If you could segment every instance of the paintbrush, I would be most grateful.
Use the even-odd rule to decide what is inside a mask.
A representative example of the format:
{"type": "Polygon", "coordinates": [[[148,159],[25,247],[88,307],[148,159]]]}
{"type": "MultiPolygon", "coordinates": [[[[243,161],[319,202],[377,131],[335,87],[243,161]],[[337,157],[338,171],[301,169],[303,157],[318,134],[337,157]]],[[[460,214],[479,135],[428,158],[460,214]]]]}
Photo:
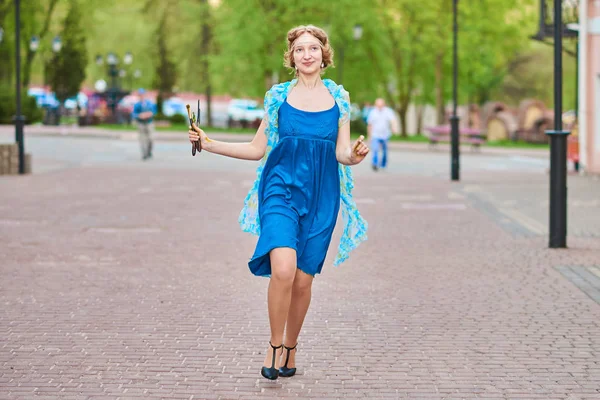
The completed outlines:
{"type": "MultiPolygon", "coordinates": [[[[196,141],[197,142],[192,143],[192,155],[195,156],[196,152],[196,151],[201,152],[202,150],[200,140],[196,141]]],[[[187,110],[190,127],[192,129],[194,121],[192,117],[189,104],[186,104],[186,108],[187,110]]]]}
{"type": "Polygon", "coordinates": [[[364,137],[365,136],[361,135],[360,136],[356,142],[352,151],[356,153],[358,146],[364,141],[364,137]]]}

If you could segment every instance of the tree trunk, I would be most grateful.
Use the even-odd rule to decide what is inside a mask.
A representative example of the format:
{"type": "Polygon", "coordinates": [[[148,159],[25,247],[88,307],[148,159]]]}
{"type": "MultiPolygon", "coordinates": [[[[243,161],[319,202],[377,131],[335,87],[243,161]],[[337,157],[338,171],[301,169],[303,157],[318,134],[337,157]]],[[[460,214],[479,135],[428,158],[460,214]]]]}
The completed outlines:
{"type": "Polygon", "coordinates": [[[30,82],[31,72],[31,68],[34,56],[35,56],[35,52],[31,51],[27,46],[27,51],[23,66],[23,76],[22,87],[24,88],[28,88],[30,82]]]}
{"type": "Polygon", "coordinates": [[[417,125],[416,134],[418,135],[422,135],[422,129],[423,119],[424,107],[423,105],[419,105],[417,106],[416,107],[416,117],[417,125]]]}
{"type": "Polygon", "coordinates": [[[443,79],[443,53],[439,53],[436,60],[436,68],[435,72],[436,80],[436,107],[437,113],[436,124],[440,125],[444,124],[446,118],[445,113],[445,109],[443,79]]]}
{"type": "MultiPolygon", "coordinates": [[[[211,30],[209,25],[210,13],[209,6],[207,0],[202,0],[203,6],[204,7],[202,27],[202,42],[201,49],[203,69],[203,78],[205,90],[205,94],[207,105],[207,126],[212,126],[212,116],[211,105],[212,101],[211,96],[211,84],[209,66],[209,59],[208,57],[210,49],[211,35],[211,30]]],[[[197,116],[198,119],[201,116],[197,116]]]]}
{"type": "Polygon", "coordinates": [[[408,106],[405,102],[401,102],[400,106],[398,108],[398,112],[400,119],[401,137],[406,137],[408,136],[407,131],[407,116],[408,106]]]}

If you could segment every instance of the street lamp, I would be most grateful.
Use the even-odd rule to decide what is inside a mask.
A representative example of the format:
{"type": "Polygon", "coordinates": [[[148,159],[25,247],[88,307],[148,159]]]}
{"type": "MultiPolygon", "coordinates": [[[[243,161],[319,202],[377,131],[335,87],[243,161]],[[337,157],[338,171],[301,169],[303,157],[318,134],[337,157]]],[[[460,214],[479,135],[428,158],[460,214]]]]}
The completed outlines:
{"type": "Polygon", "coordinates": [[[567,220],[567,186],[566,182],[567,176],[566,172],[567,166],[567,136],[571,133],[563,130],[562,121],[562,38],[563,34],[562,15],[562,5],[560,0],[554,0],[554,109],[554,129],[545,133],[551,137],[550,182],[550,211],[549,248],[566,248],[567,220]]]}
{"type": "MultiPolygon", "coordinates": [[[[120,61],[127,67],[133,63],[133,56],[131,52],[127,50],[121,61],[119,58],[114,52],[109,52],[106,56],[107,71],[110,78],[110,86],[108,87],[107,94],[108,105],[111,110],[113,119],[117,116],[116,111],[117,103],[126,93],[121,91],[121,88],[118,80],[124,78],[129,75],[131,77],[126,68],[119,68],[120,61]]],[[[105,60],[102,55],[98,54],[95,59],[95,61],[98,66],[102,66],[105,60]]]]}
{"type": "Polygon", "coordinates": [[[36,52],[38,50],[40,42],[39,41],[39,37],[35,35],[33,36],[32,36],[30,40],[29,47],[32,52],[36,52]]]}
{"type": "Polygon", "coordinates": [[[131,65],[133,61],[133,57],[131,52],[129,51],[125,53],[124,60],[123,60],[126,65],[131,65]]]}
{"type": "Polygon", "coordinates": [[[567,138],[570,132],[563,130],[562,121],[562,54],[563,50],[562,41],[563,37],[578,37],[578,32],[568,22],[575,19],[573,10],[576,4],[572,2],[567,2],[567,25],[563,24],[563,4],[561,0],[554,0],[553,24],[548,23],[549,16],[547,3],[550,0],[540,0],[540,16],[539,31],[531,38],[544,42],[545,37],[554,37],[554,130],[549,130],[545,133],[550,137],[550,204],[549,227],[549,248],[566,248],[567,219],[567,138]],[[574,15],[569,16],[569,11],[574,15]]]}
{"type": "Polygon", "coordinates": [[[460,154],[459,147],[460,143],[459,128],[459,118],[457,114],[457,76],[458,68],[457,45],[457,34],[458,30],[457,13],[457,6],[458,0],[453,0],[453,114],[450,119],[451,121],[451,181],[459,181],[460,177],[460,154]]]}
{"type": "Polygon", "coordinates": [[[21,65],[20,54],[20,0],[15,0],[15,48],[16,70],[16,105],[15,128],[15,137],[18,147],[19,174],[25,174],[25,162],[24,143],[23,130],[25,118],[21,113],[21,80],[20,69],[21,65]]]}
{"type": "MultiPolygon", "coordinates": [[[[31,37],[29,44],[29,48],[31,52],[37,52],[40,46],[40,41],[39,36],[35,35],[31,37]]],[[[62,42],[60,36],[58,36],[58,35],[54,37],[52,41],[51,46],[52,51],[56,54],[56,53],[61,52],[60,51],[62,47],[62,42]]]]}
{"type": "Polygon", "coordinates": [[[52,42],[52,49],[54,53],[59,53],[62,47],[62,43],[61,40],[59,36],[55,36],[52,42]]]}
{"type": "Polygon", "coordinates": [[[353,27],[353,39],[357,41],[361,39],[363,33],[363,29],[361,25],[359,24],[358,24],[353,27]]]}
{"type": "Polygon", "coordinates": [[[107,63],[111,66],[115,66],[118,62],[118,58],[114,53],[110,52],[109,52],[107,56],[107,63]]]}
{"type": "MultiPolygon", "coordinates": [[[[338,73],[338,79],[337,77],[338,84],[341,84],[342,80],[343,73],[344,53],[344,52],[346,44],[345,42],[340,46],[340,50],[339,54],[340,58],[338,73]]],[[[362,38],[363,30],[362,25],[358,24],[356,24],[353,28],[353,38],[356,42],[362,38]]]]}

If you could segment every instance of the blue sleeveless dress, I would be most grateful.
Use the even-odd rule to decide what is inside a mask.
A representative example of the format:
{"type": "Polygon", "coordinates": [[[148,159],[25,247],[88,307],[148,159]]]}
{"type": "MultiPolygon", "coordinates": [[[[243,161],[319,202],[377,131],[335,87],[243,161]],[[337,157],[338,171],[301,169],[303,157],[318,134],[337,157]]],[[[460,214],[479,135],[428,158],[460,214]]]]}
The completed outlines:
{"type": "Polygon", "coordinates": [[[335,151],[338,132],[338,120],[340,113],[337,103],[329,110],[313,112],[305,111],[294,108],[285,100],[278,110],[279,140],[269,155],[262,174],[258,191],[258,206],[261,230],[254,254],[249,262],[249,267],[252,273],[258,276],[271,276],[271,266],[269,253],[273,248],[286,247],[295,249],[297,254],[297,267],[304,272],[313,276],[321,272],[336,222],[340,205],[340,185],[337,161],[335,151]]]}

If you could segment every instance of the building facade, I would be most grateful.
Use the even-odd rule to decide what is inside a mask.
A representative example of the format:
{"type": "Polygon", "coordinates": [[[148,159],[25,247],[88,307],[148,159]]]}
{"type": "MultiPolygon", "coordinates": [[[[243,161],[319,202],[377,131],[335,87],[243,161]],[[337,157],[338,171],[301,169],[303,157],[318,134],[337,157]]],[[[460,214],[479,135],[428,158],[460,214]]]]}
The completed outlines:
{"type": "Polygon", "coordinates": [[[595,174],[600,174],[600,0],[581,0],[580,4],[579,33],[579,123],[579,142],[580,164],[584,171],[595,174]]]}

